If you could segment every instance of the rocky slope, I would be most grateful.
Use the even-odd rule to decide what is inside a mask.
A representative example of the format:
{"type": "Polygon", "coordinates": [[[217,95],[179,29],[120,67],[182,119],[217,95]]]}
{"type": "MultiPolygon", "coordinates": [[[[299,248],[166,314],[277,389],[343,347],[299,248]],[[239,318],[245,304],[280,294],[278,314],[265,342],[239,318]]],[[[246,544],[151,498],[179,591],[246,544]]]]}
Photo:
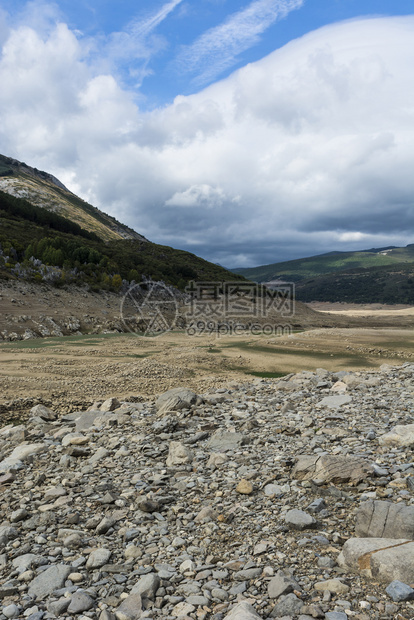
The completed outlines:
{"type": "Polygon", "coordinates": [[[275,618],[310,620],[315,617],[329,620],[412,619],[414,615],[414,401],[414,365],[407,363],[400,366],[383,366],[377,372],[303,372],[276,380],[260,380],[246,384],[233,383],[213,393],[199,395],[180,387],[152,401],[138,403],[113,400],[94,403],[90,410],[62,416],[41,406],[34,408],[28,424],[0,429],[1,474],[0,577],[0,618],[131,620],[141,618],[239,620],[275,618]]]}
{"type": "MultiPolygon", "coordinates": [[[[39,284],[15,280],[0,280],[0,341],[12,341],[53,336],[96,333],[111,331],[123,332],[137,328],[134,322],[137,316],[137,308],[129,294],[106,291],[94,292],[86,286],[69,285],[59,288],[45,283],[39,284]]],[[[396,317],[385,314],[372,317],[351,317],[319,312],[300,302],[296,302],[294,313],[290,316],[286,317],[275,311],[264,318],[255,319],[255,323],[275,325],[291,325],[292,329],[306,329],[320,327],[389,327],[412,328],[413,320],[411,315],[396,317]]],[[[176,290],[179,317],[185,317],[189,308],[182,305],[184,295],[176,290]]],[[[176,322],[182,327],[186,323],[184,318],[176,322]]],[[[239,322],[247,324],[249,319],[241,317],[239,322]]]]}
{"type": "Polygon", "coordinates": [[[23,198],[35,205],[57,213],[80,225],[84,229],[97,234],[103,240],[134,239],[146,241],[145,237],[119,222],[114,218],[104,213],[95,207],[85,202],[70,191],[54,176],[11,158],[0,155],[0,190],[19,198],[23,198]]]}

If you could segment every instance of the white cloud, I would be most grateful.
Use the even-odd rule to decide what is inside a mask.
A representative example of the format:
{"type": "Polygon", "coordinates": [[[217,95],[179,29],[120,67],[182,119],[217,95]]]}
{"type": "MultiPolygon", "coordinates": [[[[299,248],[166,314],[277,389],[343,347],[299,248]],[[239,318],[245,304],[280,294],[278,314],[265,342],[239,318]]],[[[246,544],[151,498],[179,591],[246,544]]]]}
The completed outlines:
{"type": "Polygon", "coordinates": [[[248,66],[193,96],[177,98],[171,106],[145,114],[139,111],[130,93],[124,91],[112,75],[97,72],[81,41],[62,23],[45,31],[21,26],[9,29],[0,59],[0,151],[56,175],[74,191],[156,242],[185,248],[228,266],[258,264],[334,250],[412,243],[414,220],[414,177],[411,170],[414,159],[414,87],[412,59],[414,51],[414,16],[354,21],[323,28],[289,44],[260,61],[248,66]]]}
{"type": "Polygon", "coordinates": [[[178,66],[179,70],[197,74],[194,83],[198,85],[203,85],[209,82],[234,65],[239,54],[256,44],[260,39],[260,35],[272,25],[275,21],[284,17],[290,12],[301,7],[305,0],[254,0],[245,8],[231,15],[221,24],[206,31],[192,44],[183,48],[174,64],[178,66]]]}
{"type": "Polygon", "coordinates": [[[221,188],[214,188],[205,184],[200,185],[194,185],[182,192],[177,192],[165,202],[165,206],[190,208],[199,207],[210,208],[223,206],[226,200],[225,194],[221,188]]]}

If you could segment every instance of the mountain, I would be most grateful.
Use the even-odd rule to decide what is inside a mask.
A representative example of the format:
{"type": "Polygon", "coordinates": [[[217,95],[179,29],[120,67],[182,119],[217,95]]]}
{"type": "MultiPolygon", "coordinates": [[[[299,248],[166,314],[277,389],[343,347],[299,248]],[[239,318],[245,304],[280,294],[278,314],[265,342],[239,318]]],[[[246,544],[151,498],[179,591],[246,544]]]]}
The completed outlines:
{"type": "Polygon", "coordinates": [[[26,199],[32,204],[58,214],[80,225],[83,229],[95,233],[104,241],[123,239],[136,239],[145,241],[144,237],[128,227],[120,223],[114,218],[104,213],[95,207],[87,203],[71,192],[56,178],[51,174],[41,171],[15,159],[0,155],[0,190],[17,197],[26,199]]]}
{"type": "Polygon", "coordinates": [[[397,247],[391,246],[383,248],[373,248],[368,250],[348,252],[335,251],[310,257],[276,263],[250,268],[237,268],[230,271],[244,276],[250,280],[263,283],[277,280],[292,281],[296,282],[325,274],[339,272],[351,269],[363,269],[414,262],[414,243],[404,247],[397,247]]]}
{"type": "Polygon", "coordinates": [[[352,252],[331,252],[320,255],[251,268],[239,268],[232,271],[251,280],[269,284],[284,281],[294,282],[296,298],[303,302],[321,301],[359,303],[367,303],[414,304],[414,243],[403,247],[392,246],[352,252]]]}
{"type": "Polygon", "coordinates": [[[297,299],[303,302],[321,301],[334,302],[357,303],[403,304],[414,305],[414,261],[361,269],[345,270],[334,273],[326,274],[296,282],[295,291],[297,299]]]}
{"type": "Polygon", "coordinates": [[[212,281],[245,280],[243,276],[235,276],[221,266],[215,265],[188,252],[156,244],[85,202],[64,187],[60,181],[51,175],[4,156],[0,156],[0,279],[48,282],[59,286],[65,284],[86,284],[94,290],[120,291],[132,281],[138,282],[150,279],[181,289],[191,280],[212,281]]]}

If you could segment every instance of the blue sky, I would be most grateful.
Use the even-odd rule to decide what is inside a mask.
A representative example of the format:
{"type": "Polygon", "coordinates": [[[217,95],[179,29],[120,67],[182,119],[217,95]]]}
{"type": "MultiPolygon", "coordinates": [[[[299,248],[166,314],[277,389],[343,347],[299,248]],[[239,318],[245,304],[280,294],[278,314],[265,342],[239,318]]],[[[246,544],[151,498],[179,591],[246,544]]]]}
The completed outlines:
{"type": "Polygon", "coordinates": [[[156,242],[186,249],[227,266],[246,266],[331,251],[413,242],[413,73],[414,21],[412,0],[161,0],[81,2],[77,0],[41,1],[2,0],[0,7],[0,119],[0,152],[56,174],[72,190],[156,242]]]}
{"type": "MultiPolygon", "coordinates": [[[[257,0],[250,1],[230,0],[129,0],[101,0],[97,2],[87,2],[76,0],[61,0],[52,4],[57,19],[61,19],[82,38],[94,40],[94,54],[114,56],[112,68],[125,87],[135,92],[141,107],[152,108],[169,103],[178,95],[189,95],[219,79],[223,79],[236,69],[262,58],[290,41],[322,26],[340,21],[368,16],[413,14],[412,0],[257,0]],[[117,45],[124,49],[116,51],[117,45]]],[[[13,19],[22,20],[22,13],[36,10],[36,5],[46,6],[37,2],[28,3],[23,0],[3,0],[2,6],[13,19]]]]}

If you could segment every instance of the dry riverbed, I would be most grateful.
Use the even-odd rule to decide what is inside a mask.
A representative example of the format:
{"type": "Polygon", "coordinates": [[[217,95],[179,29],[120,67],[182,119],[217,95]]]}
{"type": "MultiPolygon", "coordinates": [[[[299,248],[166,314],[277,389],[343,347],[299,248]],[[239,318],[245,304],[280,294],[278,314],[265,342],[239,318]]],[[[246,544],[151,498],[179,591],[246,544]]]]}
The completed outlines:
{"type": "Polygon", "coordinates": [[[406,329],[393,329],[319,328],[281,337],[269,337],[246,335],[217,338],[213,336],[189,337],[183,332],[171,332],[155,338],[138,337],[132,334],[101,334],[0,343],[0,414],[7,417],[13,412],[19,416],[28,411],[32,405],[41,402],[68,411],[91,404],[95,399],[112,396],[140,400],[159,394],[170,388],[183,385],[200,392],[226,385],[233,380],[253,380],[258,377],[271,378],[305,370],[314,370],[321,367],[331,371],[368,369],[378,367],[384,363],[402,363],[414,360],[414,331],[406,329]]]}

